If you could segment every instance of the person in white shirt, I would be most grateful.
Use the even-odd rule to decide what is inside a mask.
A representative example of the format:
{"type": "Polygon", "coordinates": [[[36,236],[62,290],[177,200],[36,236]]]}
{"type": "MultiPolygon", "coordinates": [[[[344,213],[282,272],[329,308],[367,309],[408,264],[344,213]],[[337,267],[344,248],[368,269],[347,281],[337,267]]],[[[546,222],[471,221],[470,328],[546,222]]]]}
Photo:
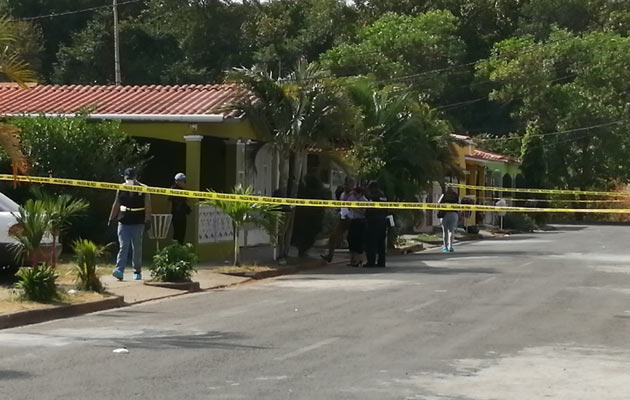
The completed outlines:
{"type": "MultiPolygon", "coordinates": [[[[350,225],[349,212],[349,208],[340,208],[340,217],[335,228],[329,237],[328,250],[328,254],[322,254],[321,258],[328,263],[332,262],[334,255],[336,249],[342,241],[345,234],[349,229],[350,225]]],[[[344,182],[343,190],[338,190],[336,194],[339,201],[345,201],[350,193],[354,186],[354,179],[347,177],[344,182]]]]}

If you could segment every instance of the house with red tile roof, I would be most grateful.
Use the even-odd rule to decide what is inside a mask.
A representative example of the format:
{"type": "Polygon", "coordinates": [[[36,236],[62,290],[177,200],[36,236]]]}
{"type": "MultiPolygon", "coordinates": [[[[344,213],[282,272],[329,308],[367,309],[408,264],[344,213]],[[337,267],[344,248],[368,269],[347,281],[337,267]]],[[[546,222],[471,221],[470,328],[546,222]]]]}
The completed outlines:
{"type": "MultiPolygon", "coordinates": [[[[453,144],[460,166],[464,168],[465,174],[461,182],[474,186],[513,188],[524,186],[524,180],[521,172],[519,160],[512,157],[483,150],[475,139],[464,135],[451,135],[454,140],[453,144]]],[[[495,204],[502,197],[512,197],[509,192],[480,191],[472,189],[459,189],[460,198],[469,197],[475,204],[495,204]]],[[[471,213],[470,217],[463,222],[468,225],[476,225],[481,224],[492,225],[495,221],[492,213],[471,213]]]]}
{"type": "MultiPolygon", "coordinates": [[[[477,141],[469,136],[458,134],[451,134],[452,141],[451,146],[456,164],[461,172],[460,176],[452,176],[447,178],[454,183],[463,183],[474,186],[497,187],[508,187],[512,188],[524,186],[524,180],[520,168],[520,162],[512,157],[487,151],[480,149],[477,141]]],[[[501,198],[512,197],[509,192],[495,192],[460,188],[458,191],[461,199],[468,198],[467,200],[474,204],[482,204],[489,205],[494,204],[501,198]]],[[[459,220],[462,226],[492,225],[496,222],[494,213],[486,213],[470,212],[463,218],[459,220]]],[[[431,230],[440,224],[436,212],[431,212],[418,228],[420,230],[431,230]]],[[[437,202],[442,194],[440,183],[435,183],[431,189],[425,193],[424,201],[429,202],[437,202]]]]}
{"type": "MultiPolygon", "coordinates": [[[[167,187],[171,184],[176,173],[185,172],[189,189],[229,192],[236,183],[253,186],[257,194],[271,195],[277,175],[275,166],[277,161],[273,150],[258,138],[253,128],[244,116],[232,110],[226,109],[226,105],[234,102],[249,94],[238,86],[228,84],[165,86],[158,85],[142,86],[90,86],[74,85],[62,86],[33,84],[27,91],[13,84],[0,84],[0,116],[44,116],[52,118],[74,117],[79,113],[87,113],[90,120],[116,120],[121,122],[121,129],[138,140],[150,144],[152,160],[142,175],[142,182],[149,185],[167,187]]],[[[231,253],[232,225],[226,216],[212,208],[203,206],[196,208],[189,220],[186,240],[196,245],[201,259],[225,257],[231,253]]],[[[260,230],[252,230],[242,239],[249,244],[263,243],[269,240],[260,230]]],[[[169,213],[167,198],[156,198],[154,208],[159,212],[169,213]]],[[[111,166],[118,169],[127,166],[111,166]]]]}

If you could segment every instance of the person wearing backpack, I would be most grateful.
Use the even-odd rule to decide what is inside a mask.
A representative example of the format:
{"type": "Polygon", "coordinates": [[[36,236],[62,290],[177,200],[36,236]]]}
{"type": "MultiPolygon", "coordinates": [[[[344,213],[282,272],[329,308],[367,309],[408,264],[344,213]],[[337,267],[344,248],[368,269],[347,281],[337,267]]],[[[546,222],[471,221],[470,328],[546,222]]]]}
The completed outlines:
{"type": "MultiPolygon", "coordinates": [[[[438,217],[441,218],[441,222],[443,233],[443,247],[442,251],[453,253],[454,251],[453,246],[453,242],[458,222],[458,211],[444,210],[438,210],[438,217]]],[[[450,186],[440,198],[438,202],[440,204],[459,204],[459,196],[450,186]]]]}

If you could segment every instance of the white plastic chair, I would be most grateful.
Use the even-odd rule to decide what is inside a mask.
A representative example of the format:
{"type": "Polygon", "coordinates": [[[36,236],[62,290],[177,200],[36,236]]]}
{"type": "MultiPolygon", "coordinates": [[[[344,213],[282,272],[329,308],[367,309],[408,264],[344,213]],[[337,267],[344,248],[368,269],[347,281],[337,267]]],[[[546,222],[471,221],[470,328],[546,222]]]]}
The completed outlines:
{"type": "Polygon", "coordinates": [[[167,238],[172,220],[172,214],[152,214],[152,221],[151,228],[148,233],[150,238],[156,240],[156,248],[158,252],[160,249],[159,240],[163,240],[167,238]]]}

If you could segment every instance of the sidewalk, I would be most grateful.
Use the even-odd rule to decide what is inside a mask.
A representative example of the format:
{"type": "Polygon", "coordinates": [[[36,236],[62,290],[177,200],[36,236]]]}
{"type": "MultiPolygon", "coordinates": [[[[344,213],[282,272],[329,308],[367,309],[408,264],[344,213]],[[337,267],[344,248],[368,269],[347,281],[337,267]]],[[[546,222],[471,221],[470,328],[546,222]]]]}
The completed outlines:
{"type": "MultiPolygon", "coordinates": [[[[174,289],[170,289],[149,285],[145,285],[143,281],[133,281],[132,272],[126,272],[123,281],[119,281],[111,275],[103,276],[101,279],[108,292],[114,295],[123,297],[126,305],[135,304],[184,294],[188,291],[174,289]]],[[[226,287],[236,285],[252,279],[249,278],[233,276],[217,273],[208,268],[199,268],[198,272],[193,276],[192,280],[199,282],[201,291],[226,287]]],[[[145,275],[143,279],[150,279],[150,275],[145,275]]]]}
{"type": "MultiPolygon", "coordinates": [[[[288,265],[279,265],[273,258],[273,250],[269,245],[241,249],[241,257],[244,265],[269,266],[273,270],[249,274],[251,276],[234,276],[216,272],[219,268],[231,266],[233,260],[216,261],[197,264],[197,271],[191,279],[199,283],[201,291],[233,286],[257,279],[294,273],[303,270],[325,265],[322,261],[313,257],[302,259],[290,258],[288,265]]],[[[185,294],[189,291],[159,287],[152,285],[145,285],[143,280],[149,280],[151,276],[148,270],[144,270],[142,281],[134,281],[131,269],[125,272],[124,280],[120,281],[108,274],[101,278],[108,292],[116,296],[123,297],[125,304],[129,305],[185,294]]]]}

